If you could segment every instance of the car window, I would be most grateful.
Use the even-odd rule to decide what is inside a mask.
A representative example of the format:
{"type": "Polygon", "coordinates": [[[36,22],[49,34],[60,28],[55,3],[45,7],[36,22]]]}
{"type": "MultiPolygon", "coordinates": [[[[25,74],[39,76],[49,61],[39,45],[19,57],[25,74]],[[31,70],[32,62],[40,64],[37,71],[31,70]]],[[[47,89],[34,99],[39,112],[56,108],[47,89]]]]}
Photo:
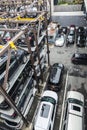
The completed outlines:
{"type": "Polygon", "coordinates": [[[74,31],[72,29],[69,34],[72,35],[74,35],[74,31]]]}
{"type": "Polygon", "coordinates": [[[80,110],[81,112],[80,107],[73,105],[72,106],[72,110],[74,110],[80,112],[80,110]]]}
{"type": "Polygon", "coordinates": [[[64,119],[65,121],[67,119],[67,115],[68,109],[68,102],[66,102],[65,114],[64,119]]]}
{"type": "Polygon", "coordinates": [[[40,116],[46,118],[48,118],[49,113],[50,109],[50,105],[46,104],[43,104],[41,109],[40,116]]]}
{"type": "Polygon", "coordinates": [[[55,104],[53,107],[52,118],[51,119],[53,120],[55,108],[55,104]]]}

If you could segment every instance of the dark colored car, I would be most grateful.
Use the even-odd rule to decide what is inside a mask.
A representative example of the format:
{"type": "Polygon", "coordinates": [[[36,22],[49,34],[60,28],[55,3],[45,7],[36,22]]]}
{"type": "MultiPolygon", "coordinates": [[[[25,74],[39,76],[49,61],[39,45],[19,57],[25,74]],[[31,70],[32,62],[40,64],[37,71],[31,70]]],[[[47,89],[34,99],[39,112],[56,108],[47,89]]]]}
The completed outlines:
{"type": "Polygon", "coordinates": [[[77,31],[77,35],[84,35],[85,31],[84,27],[78,27],[77,31]]]}
{"type": "Polygon", "coordinates": [[[87,54],[85,53],[77,53],[73,54],[73,55],[71,59],[72,63],[76,64],[87,65],[87,54]]]}
{"type": "Polygon", "coordinates": [[[74,44],[75,40],[75,28],[74,27],[70,27],[70,28],[67,38],[66,42],[67,46],[69,44],[74,44]]]}
{"type": "Polygon", "coordinates": [[[61,83],[62,75],[64,69],[64,65],[62,64],[56,63],[54,64],[53,64],[50,70],[50,72],[48,82],[48,89],[54,90],[55,91],[59,91],[61,87],[61,83]]]}
{"type": "Polygon", "coordinates": [[[83,36],[81,35],[77,37],[76,44],[78,47],[85,47],[86,42],[86,38],[83,36]]]}

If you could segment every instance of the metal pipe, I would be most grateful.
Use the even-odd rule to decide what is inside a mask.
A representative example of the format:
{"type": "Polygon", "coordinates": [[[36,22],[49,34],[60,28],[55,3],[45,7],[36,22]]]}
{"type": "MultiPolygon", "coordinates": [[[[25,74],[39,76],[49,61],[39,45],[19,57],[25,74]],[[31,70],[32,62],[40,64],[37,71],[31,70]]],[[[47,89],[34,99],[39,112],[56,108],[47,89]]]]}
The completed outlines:
{"type": "MultiPolygon", "coordinates": [[[[40,69],[41,75],[41,79],[43,84],[43,72],[41,68],[40,57],[40,55],[38,47],[38,41],[39,37],[37,38],[36,30],[33,30],[34,35],[36,43],[36,49],[39,62],[40,69]]],[[[40,25],[39,24],[39,26],[40,26],[40,25]]],[[[39,30],[39,27],[38,28],[39,30]]]]}
{"type": "Polygon", "coordinates": [[[47,12],[46,14],[45,21],[46,27],[45,25],[46,33],[47,45],[47,50],[48,60],[48,64],[50,67],[50,58],[49,53],[50,53],[48,41],[48,34],[47,25],[48,27],[47,21],[48,23],[47,18],[47,12]]]}
{"type": "Polygon", "coordinates": [[[0,28],[0,31],[12,32],[16,32],[20,31],[20,29],[14,28],[0,28]]]}
{"type": "Polygon", "coordinates": [[[7,83],[8,77],[9,67],[11,55],[11,51],[9,46],[8,51],[8,57],[6,67],[6,72],[3,85],[3,87],[6,91],[6,85],[8,88],[7,83]]]}
{"type": "Polygon", "coordinates": [[[31,47],[29,39],[29,36],[27,34],[25,41],[26,45],[27,43],[29,54],[30,52],[30,55],[32,67],[34,71],[34,75],[36,80],[38,91],[39,93],[40,91],[39,84],[38,83],[38,79],[36,73],[36,71],[34,65],[34,58],[32,54],[31,47]]]}

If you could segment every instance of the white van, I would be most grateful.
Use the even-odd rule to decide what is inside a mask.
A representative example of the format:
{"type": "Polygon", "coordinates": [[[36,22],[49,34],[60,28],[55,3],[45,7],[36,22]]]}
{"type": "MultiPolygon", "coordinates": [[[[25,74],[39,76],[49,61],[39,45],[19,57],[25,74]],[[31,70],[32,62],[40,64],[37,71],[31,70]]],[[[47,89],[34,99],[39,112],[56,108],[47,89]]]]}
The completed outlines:
{"type": "Polygon", "coordinates": [[[74,91],[68,91],[67,96],[65,109],[64,113],[64,117],[63,126],[62,130],[84,130],[84,126],[83,128],[84,124],[84,97],[81,93],[74,91]]]}
{"type": "Polygon", "coordinates": [[[39,108],[35,118],[34,123],[33,130],[53,130],[53,128],[55,117],[57,105],[58,100],[58,96],[57,96],[56,92],[50,91],[51,90],[48,90],[44,91],[44,92],[42,96],[39,108]]]}

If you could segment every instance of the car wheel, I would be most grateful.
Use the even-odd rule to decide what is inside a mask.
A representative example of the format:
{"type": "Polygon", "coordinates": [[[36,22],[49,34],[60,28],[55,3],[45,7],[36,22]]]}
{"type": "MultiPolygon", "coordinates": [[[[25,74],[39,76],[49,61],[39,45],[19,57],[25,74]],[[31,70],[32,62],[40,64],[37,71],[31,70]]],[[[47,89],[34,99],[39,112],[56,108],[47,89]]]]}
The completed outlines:
{"type": "Polygon", "coordinates": [[[27,56],[23,56],[23,63],[24,65],[27,61],[27,56]]]}

